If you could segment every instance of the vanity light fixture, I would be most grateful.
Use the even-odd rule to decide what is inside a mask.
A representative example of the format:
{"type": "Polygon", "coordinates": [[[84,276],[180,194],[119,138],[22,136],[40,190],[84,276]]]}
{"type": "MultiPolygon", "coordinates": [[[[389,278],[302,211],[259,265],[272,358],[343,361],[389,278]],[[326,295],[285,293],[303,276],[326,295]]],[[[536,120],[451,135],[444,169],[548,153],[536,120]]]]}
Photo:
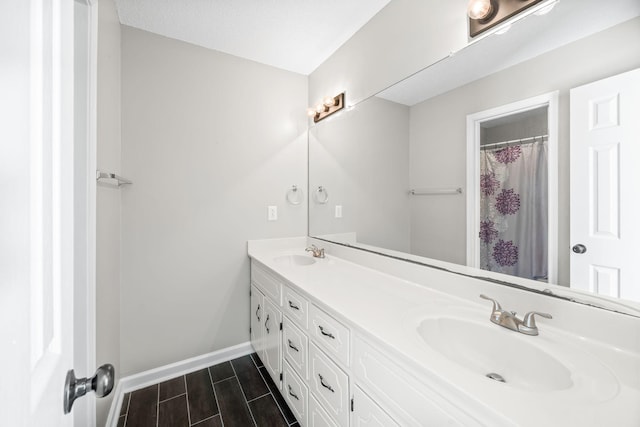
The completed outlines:
{"type": "Polygon", "coordinates": [[[325,97],[321,103],[314,107],[307,108],[307,114],[309,117],[313,117],[314,123],[315,123],[344,108],[344,98],[345,94],[344,92],[340,94],[333,97],[325,97]]]}
{"type": "MultiPolygon", "coordinates": [[[[544,0],[470,0],[467,9],[467,13],[469,20],[469,34],[470,38],[475,37],[488,30],[502,23],[525,10],[543,1],[544,0]]],[[[542,9],[552,8],[555,2],[550,5],[546,6],[542,9]]]]}

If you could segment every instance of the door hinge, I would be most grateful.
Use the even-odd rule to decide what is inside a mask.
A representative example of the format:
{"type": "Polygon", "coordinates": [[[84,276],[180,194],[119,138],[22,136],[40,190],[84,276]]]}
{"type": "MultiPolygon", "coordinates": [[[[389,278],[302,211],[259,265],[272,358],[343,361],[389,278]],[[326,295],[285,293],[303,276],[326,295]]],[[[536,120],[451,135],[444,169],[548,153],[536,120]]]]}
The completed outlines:
{"type": "Polygon", "coordinates": [[[250,335],[252,331],[252,330],[251,326],[249,329],[250,335]]]}
{"type": "Polygon", "coordinates": [[[280,322],[280,330],[283,330],[283,324],[284,323],[280,322]]]}
{"type": "Polygon", "coordinates": [[[352,397],[350,403],[351,408],[351,412],[355,411],[354,410],[354,400],[352,397]]]}
{"type": "Polygon", "coordinates": [[[283,373],[280,373],[279,376],[281,382],[283,379],[283,373]]]}

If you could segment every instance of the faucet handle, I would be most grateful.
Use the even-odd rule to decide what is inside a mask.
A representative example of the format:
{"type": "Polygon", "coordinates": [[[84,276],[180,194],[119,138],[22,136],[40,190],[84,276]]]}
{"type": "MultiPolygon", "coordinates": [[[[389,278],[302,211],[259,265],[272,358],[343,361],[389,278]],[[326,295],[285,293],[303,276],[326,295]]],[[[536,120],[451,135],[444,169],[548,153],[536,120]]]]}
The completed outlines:
{"type": "Polygon", "coordinates": [[[492,301],[493,305],[492,311],[490,317],[490,319],[493,323],[500,324],[500,319],[503,313],[503,311],[501,306],[498,301],[487,296],[483,294],[480,294],[480,298],[492,301]]]}
{"type": "Polygon", "coordinates": [[[533,311],[526,313],[523,319],[523,326],[533,329],[536,328],[535,315],[537,315],[548,319],[552,319],[552,315],[548,314],[549,313],[544,313],[533,311]]]}
{"type": "Polygon", "coordinates": [[[499,302],[483,294],[479,294],[480,298],[494,302],[493,303],[493,312],[500,311],[502,311],[502,307],[500,306],[499,302]]]}
{"type": "Polygon", "coordinates": [[[535,315],[536,315],[550,319],[553,317],[550,314],[533,311],[526,313],[520,326],[518,330],[522,333],[535,336],[538,335],[538,329],[535,320],[535,315]]]}

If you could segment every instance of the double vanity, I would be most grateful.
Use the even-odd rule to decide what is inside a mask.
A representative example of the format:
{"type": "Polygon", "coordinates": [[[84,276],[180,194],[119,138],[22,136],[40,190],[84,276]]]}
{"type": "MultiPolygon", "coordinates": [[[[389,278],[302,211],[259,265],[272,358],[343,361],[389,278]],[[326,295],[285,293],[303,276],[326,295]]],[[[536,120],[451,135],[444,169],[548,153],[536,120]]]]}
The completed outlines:
{"type": "Polygon", "coordinates": [[[249,241],[248,252],[251,259],[251,343],[302,426],[640,426],[640,320],[634,317],[588,307],[484,281],[307,238],[249,241]],[[326,256],[304,250],[313,243],[326,249],[326,256]],[[524,313],[536,311],[554,316],[531,315],[523,324],[524,313]],[[480,298],[481,293],[497,302],[480,298]]]}

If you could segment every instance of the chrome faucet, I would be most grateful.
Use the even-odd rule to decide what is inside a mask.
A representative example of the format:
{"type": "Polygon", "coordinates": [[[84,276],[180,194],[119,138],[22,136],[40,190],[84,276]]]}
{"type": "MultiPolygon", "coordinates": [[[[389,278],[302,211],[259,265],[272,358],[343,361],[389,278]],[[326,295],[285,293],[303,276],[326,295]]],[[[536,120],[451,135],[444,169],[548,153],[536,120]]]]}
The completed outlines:
{"type": "Polygon", "coordinates": [[[314,245],[310,245],[312,246],[306,248],[305,251],[310,252],[312,252],[313,257],[320,258],[325,258],[325,252],[324,248],[320,249],[314,245]]]}
{"type": "Polygon", "coordinates": [[[522,320],[516,316],[516,312],[503,310],[497,301],[482,294],[479,297],[493,302],[493,306],[490,318],[492,322],[508,329],[516,331],[524,334],[533,336],[538,335],[538,329],[535,320],[535,315],[551,319],[553,318],[550,314],[533,311],[526,313],[522,320]]]}

